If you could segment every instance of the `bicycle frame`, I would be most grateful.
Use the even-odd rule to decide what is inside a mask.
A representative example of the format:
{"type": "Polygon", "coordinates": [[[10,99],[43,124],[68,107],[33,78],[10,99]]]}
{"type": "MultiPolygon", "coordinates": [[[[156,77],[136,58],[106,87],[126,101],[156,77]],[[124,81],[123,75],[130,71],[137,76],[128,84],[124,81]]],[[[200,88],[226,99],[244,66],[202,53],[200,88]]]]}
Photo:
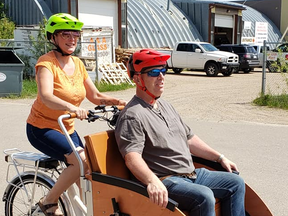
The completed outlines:
{"type": "MultiPolygon", "coordinates": [[[[6,162],[8,162],[8,166],[6,176],[6,181],[8,185],[4,193],[3,201],[7,199],[7,195],[13,187],[17,188],[25,194],[29,203],[28,211],[28,215],[39,216],[44,216],[39,207],[32,212],[32,204],[35,203],[35,192],[36,180],[41,179],[49,184],[52,188],[59,177],[61,171],[66,167],[65,163],[55,160],[54,163],[57,162],[57,168],[43,167],[40,163],[51,158],[43,153],[39,153],[22,151],[16,148],[4,150],[5,158],[6,162]],[[33,177],[33,186],[32,191],[28,191],[23,180],[26,176],[33,177]],[[12,166],[17,174],[11,178],[12,166]]],[[[73,114],[65,114],[58,117],[58,122],[79,163],[80,167],[80,189],[82,201],[76,190],[76,184],[71,185],[61,196],[65,210],[69,216],[93,216],[93,200],[91,186],[91,182],[85,178],[83,163],[63,123],[63,119],[74,118],[77,116],[73,114]]],[[[115,111],[115,107],[107,108],[101,105],[98,111],[90,111],[94,113],[103,113],[115,111]]],[[[94,118],[98,120],[98,117],[94,118]]]]}
{"type": "MultiPolygon", "coordinates": [[[[82,196],[83,202],[79,198],[78,196],[73,198],[70,198],[70,200],[76,201],[76,202],[81,210],[81,211],[76,214],[77,216],[81,214],[79,213],[84,213],[84,215],[91,216],[93,216],[93,202],[92,189],[91,182],[85,178],[85,175],[83,163],[80,156],[77,151],[71,138],[66,128],[63,123],[63,119],[75,118],[77,114],[73,113],[70,113],[72,114],[61,115],[58,119],[58,123],[67,140],[75,155],[78,161],[80,168],[80,191],[82,196]]],[[[112,106],[111,108],[107,108],[103,107],[93,113],[102,113],[111,112],[115,111],[115,108],[117,109],[121,109],[121,107],[115,107],[112,106]]],[[[72,197],[74,196],[72,192],[72,197]]]]}

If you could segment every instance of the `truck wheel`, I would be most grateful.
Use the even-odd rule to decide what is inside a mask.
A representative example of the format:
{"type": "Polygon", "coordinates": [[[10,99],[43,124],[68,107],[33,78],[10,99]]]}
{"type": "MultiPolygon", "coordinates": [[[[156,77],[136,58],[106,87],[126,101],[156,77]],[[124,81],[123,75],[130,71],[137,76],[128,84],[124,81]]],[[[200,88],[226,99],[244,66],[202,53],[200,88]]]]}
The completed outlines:
{"type": "Polygon", "coordinates": [[[231,69],[225,72],[222,72],[223,76],[229,76],[233,73],[233,69],[231,69]]]}
{"type": "Polygon", "coordinates": [[[251,68],[248,68],[243,70],[245,74],[246,73],[249,73],[251,70],[251,68]]]}
{"type": "Polygon", "coordinates": [[[207,64],[205,68],[205,71],[208,77],[209,76],[217,76],[219,72],[219,70],[216,64],[212,62],[211,62],[207,63],[207,64]]]}
{"type": "Polygon", "coordinates": [[[174,73],[179,74],[183,71],[183,68],[173,68],[174,73]]]}
{"type": "Polygon", "coordinates": [[[267,64],[268,71],[271,72],[277,72],[278,70],[278,68],[275,62],[273,62],[267,61],[266,65],[267,64]]]}
{"type": "Polygon", "coordinates": [[[239,68],[235,69],[234,68],[233,73],[239,73],[239,68]]]}

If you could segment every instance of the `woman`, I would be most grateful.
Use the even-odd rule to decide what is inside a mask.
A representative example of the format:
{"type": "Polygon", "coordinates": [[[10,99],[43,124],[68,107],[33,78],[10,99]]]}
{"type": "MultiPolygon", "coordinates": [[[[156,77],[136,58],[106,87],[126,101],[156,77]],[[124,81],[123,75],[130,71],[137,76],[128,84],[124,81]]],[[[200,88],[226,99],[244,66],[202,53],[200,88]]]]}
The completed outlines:
{"type": "MultiPolygon", "coordinates": [[[[83,23],[69,14],[60,13],[51,16],[45,28],[47,39],[57,48],[40,57],[35,67],[36,71],[36,78],[38,89],[38,94],[27,120],[27,136],[31,144],[40,151],[52,157],[65,162],[68,166],[61,174],[57,182],[47,195],[40,200],[38,204],[45,215],[63,215],[57,204],[59,196],[71,185],[78,180],[80,176],[79,165],[75,156],[65,137],[62,133],[57,121],[59,116],[66,113],[75,113],[78,119],[83,119],[87,118],[87,111],[79,106],[85,97],[95,105],[103,104],[110,105],[125,105],[126,102],[106,95],[99,92],[90,78],[83,64],[80,59],[70,55],[75,51],[83,23]]],[[[64,123],[86,167],[87,173],[87,167],[82,143],[77,133],[74,129],[74,119],[67,119],[64,123]]]]}

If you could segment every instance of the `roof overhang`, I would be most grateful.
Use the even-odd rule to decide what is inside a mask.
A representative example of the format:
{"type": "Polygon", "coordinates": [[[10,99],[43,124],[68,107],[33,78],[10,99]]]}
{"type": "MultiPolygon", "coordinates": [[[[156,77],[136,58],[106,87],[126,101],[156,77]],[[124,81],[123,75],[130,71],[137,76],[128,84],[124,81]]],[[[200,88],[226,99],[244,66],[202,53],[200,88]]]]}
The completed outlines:
{"type": "Polygon", "coordinates": [[[240,6],[234,5],[226,4],[218,3],[214,3],[216,2],[208,4],[211,6],[218,7],[220,7],[230,9],[242,10],[246,10],[246,7],[244,6],[238,5],[240,6]]]}

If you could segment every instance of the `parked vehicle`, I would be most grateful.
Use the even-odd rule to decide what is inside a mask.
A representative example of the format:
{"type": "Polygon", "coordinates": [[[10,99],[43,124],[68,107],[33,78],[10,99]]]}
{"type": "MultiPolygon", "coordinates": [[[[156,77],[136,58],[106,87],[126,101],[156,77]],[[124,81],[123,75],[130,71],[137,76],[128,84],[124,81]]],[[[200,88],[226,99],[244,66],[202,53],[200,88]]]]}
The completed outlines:
{"type": "MultiPolygon", "coordinates": [[[[256,51],[258,55],[259,65],[257,66],[262,67],[263,67],[264,61],[263,63],[264,53],[263,55],[264,50],[264,46],[261,44],[251,44],[249,45],[253,46],[256,51]]],[[[266,47],[266,51],[270,51],[270,49],[267,45],[266,47]]]]}
{"type": "Polygon", "coordinates": [[[271,51],[267,52],[267,60],[266,64],[269,71],[269,72],[273,72],[280,71],[287,72],[288,68],[288,43],[283,43],[271,51]]]}
{"type": "Polygon", "coordinates": [[[249,73],[253,68],[258,67],[259,67],[259,64],[258,55],[256,51],[252,46],[243,44],[223,44],[216,47],[219,48],[217,49],[224,51],[231,52],[237,54],[239,57],[239,64],[240,62],[239,70],[244,71],[244,73],[249,73]]]}
{"type": "Polygon", "coordinates": [[[185,42],[177,42],[172,50],[157,50],[161,52],[170,54],[171,58],[167,61],[168,65],[168,68],[170,68],[176,73],[181,73],[185,67],[186,68],[196,70],[201,70],[206,72],[207,76],[217,76],[220,71],[224,76],[230,76],[233,72],[238,70],[239,64],[237,55],[231,53],[220,51],[215,47],[211,43],[201,42],[183,41],[185,42]]]}

